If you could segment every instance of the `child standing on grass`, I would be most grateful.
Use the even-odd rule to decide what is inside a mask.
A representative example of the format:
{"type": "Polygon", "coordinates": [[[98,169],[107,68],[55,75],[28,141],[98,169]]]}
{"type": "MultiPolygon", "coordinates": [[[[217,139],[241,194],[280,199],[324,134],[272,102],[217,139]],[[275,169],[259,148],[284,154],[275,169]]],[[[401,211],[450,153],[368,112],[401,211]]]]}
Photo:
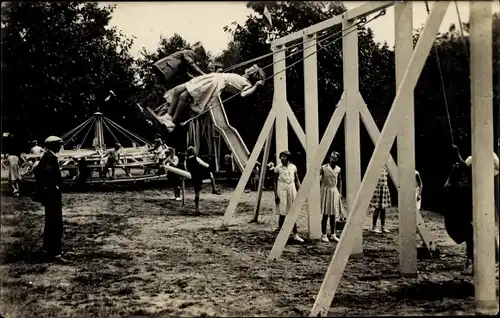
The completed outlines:
{"type": "Polygon", "coordinates": [[[378,181],[374,194],[370,203],[370,207],[374,210],[372,218],[372,232],[377,233],[389,233],[390,231],[385,227],[386,213],[386,209],[390,208],[391,204],[391,199],[388,184],[388,172],[386,167],[384,166],[378,181]],[[381,230],[378,230],[376,226],[378,217],[380,216],[381,230]]]}
{"type": "MultiPolygon", "coordinates": [[[[180,192],[180,187],[181,181],[180,176],[174,173],[168,173],[168,178],[172,185],[174,189],[174,195],[171,200],[181,201],[180,192]]],[[[177,168],[179,163],[179,159],[178,158],[175,154],[175,149],[169,147],[166,151],[167,156],[166,160],[166,164],[167,166],[171,166],[177,168]]]]}
{"type": "Polygon", "coordinates": [[[252,172],[251,181],[251,190],[254,191],[258,191],[258,187],[260,176],[260,164],[258,163],[256,163],[252,172]]]}
{"type": "Polygon", "coordinates": [[[331,234],[330,239],[338,242],[339,240],[335,233],[335,220],[338,215],[342,214],[342,207],[341,193],[342,185],[340,176],[341,168],[337,165],[340,158],[340,153],[333,151],[329,158],[329,163],[322,166],[320,171],[321,197],[321,207],[322,219],[321,223],[322,233],[322,241],[329,242],[327,235],[327,224],[329,218],[330,224],[330,228],[331,234]]]}
{"type": "Polygon", "coordinates": [[[12,195],[17,197],[18,195],[19,197],[19,185],[21,180],[20,163],[19,165],[20,157],[20,153],[17,148],[16,148],[14,152],[12,153],[7,157],[8,175],[9,184],[12,190],[12,195]]]}
{"type": "Polygon", "coordinates": [[[206,163],[198,157],[196,151],[196,147],[190,146],[187,150],[186,169],[190,172],[191,176],[191,181],[193,185],[195,193],[195,214],[200,214],[199,209],[200,191],[201,193],[203,178],[203,168],[208,169],[210,165],[206,163]]]}
{"type": "MultiPolygon", "coordinates": [[[[275,197],[276,209],[279,215],[278,224],[278,231],[280,230],[284,223],[286,217],[297,194],[297,190],[300,186],[296,166],[289,162],[291,155],[287,150],[280,153],[281,164],[275,167],[275,197]]],[[[295,224],[293,228],[293,237],[295,241],[304,242],[304,241],[298,234],[297,224],[295,224]]]]}

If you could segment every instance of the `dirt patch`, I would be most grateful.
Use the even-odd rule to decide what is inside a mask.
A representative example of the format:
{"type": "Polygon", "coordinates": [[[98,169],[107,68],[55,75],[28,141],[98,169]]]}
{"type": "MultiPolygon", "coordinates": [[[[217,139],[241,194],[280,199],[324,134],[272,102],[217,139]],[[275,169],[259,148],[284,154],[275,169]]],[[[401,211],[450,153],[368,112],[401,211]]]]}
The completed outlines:
{"type": "MultiPolygon", "coordinates": [[[[220,231],[221,221],[232,191],[226,191],[220,196],[210,194],[207,186],[202,197],[201,208],[203,215],[193,216],[192,192],[188,191],[186,208],[179,202],[169,200],[169,191],[151,189],[139,191],[72,193],[64,194],[64,249],[71,264],[62,266],[37,262],[35,255],[40,251],[43,226],[43,209],[28,198],[2,197],[2,224],[1,307],[6,318],[44,316],[61,317],[176,316],[307,316],[321,285],[336,243],[308,242],[302,245],[287,245],[281,259],[273,262],[265,261],[275,239],[276,217],[272,211],[272,192],[264,192],[260,223],[250,223],[256,198],[255,192],[244,194],[231,227],[226,231],[220,231]]],[[[424,211],[423,216],[442,248],[440,259],[418,261],[419,278],[403,279],[398,272],[399,265],[396,209],[388,213],[388,227],[392,233],[376,235],[364,230],[364,258],[350,259],[331,308],[331,315],[440,315],[473,313],[473,287],[471,279],[460,276],[463,263],[464,247],[450,243],[439,215],[424,211]]],[[[299,219],[299,230],[306,235],[307,218],[304,212],[299,219]]]]}

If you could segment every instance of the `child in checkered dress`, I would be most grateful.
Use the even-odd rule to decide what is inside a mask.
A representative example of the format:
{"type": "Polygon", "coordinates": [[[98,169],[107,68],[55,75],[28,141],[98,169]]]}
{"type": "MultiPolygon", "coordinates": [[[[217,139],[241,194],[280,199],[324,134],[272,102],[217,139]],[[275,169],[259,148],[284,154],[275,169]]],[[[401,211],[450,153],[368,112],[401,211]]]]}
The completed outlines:
{"type": "Polygon", "coordinates": [[[387,233],[390,231],[385,227],[386,209],[391,206],[391,199],[388,184],[388,172],[386,167],[384,167],[379,178],[378,183],[371,201],[369,206],[374,210],[372,218],[372,232],[376,233],[380,233],[382,232],[387,233]],[[378,217],[380,216],[381,230],[378,230],[376,226],[378,217]]]}

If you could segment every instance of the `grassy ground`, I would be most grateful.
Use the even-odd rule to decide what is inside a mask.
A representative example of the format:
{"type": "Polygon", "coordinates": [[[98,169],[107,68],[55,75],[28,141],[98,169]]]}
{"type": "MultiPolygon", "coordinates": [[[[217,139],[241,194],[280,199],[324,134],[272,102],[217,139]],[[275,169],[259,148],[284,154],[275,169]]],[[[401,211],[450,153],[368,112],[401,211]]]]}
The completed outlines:
{"type": "MultiPolygon", "coordinates": [[[[261,224],[250,223],[256,198],[255,192],[244,194],[230,231],[217,231],[232,191],[226,189],[221,196],[212,195],[207,184],[202,197],[202,216],[193,216],[192,192],[188,188],[186,208],[168,198],[173,194],[167,189],[132,191],[69,193],[63,195],[64,233],[63,247],[71,265],[44,264],[38,261],[43,227],[43,209],[27,197],[13,198],[3,191],[1,205],[1,293],[0,310],[3,317],[98,317],[135,316],[146,317],[175,316],[307,316],[318,292],[336,243],[311,242],[301,245],[288,245],[280,260],[273,262],[265,261],[275,239],[276,216],[272,212],[272,192],[265,192],[263,196],[261,224]]],[[[368,216],[364,232],[364,258],[349,261],[332,305],[331,315],[448,315],[473,313],[473,279],[460,276],[464,258],[464,247],[453,244],[446,235],[441,217],[431,212],[423,212],[424,218],[441,246],[441,258],[432,260],[421,260],[418,265],[419,277],[414,279],[402,279],[398,272],[397,210],[388,211],[389,234],[373,234],[369,232],[368,216]]],[[[299,221],[299,231],[306,232],[306,217],[304,212],[299,221]]]]}

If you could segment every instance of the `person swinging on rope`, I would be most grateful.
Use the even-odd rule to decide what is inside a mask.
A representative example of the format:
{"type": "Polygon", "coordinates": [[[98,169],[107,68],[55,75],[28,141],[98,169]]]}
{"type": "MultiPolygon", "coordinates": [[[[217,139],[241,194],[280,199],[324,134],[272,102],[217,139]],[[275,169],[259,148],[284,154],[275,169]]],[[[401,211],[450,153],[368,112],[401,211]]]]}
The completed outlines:
{"type": "Polygon", "coordinates": [[[142,114],[143,110],[143,107],[153,104],[156,108],[166,90],[179,83],[179,79],[184,73],[190,78],[205,74],[199,67],[196,62],[201,60],[206,54],[205,49],[200,45],[196,45],[193,50],[181,50],[167,56],[157,61],[153,65],[153,71],[156,75],[155,80],[155,87],[160,89],[162,92],[160,97],[155,90],[142,102],[136,105],[142,114]],[[194,75],[190,73],[191,71],[194,75]]]}
{"type": "MultiPolygon", "coordinates": [[[[449,236],[458,244],[465,242],[466,246],[466,261],[462,275],[473,275],[474,244],[473,243],[473,214],[472,181],[472,170],[471,172],[472,157],[470,156],[465,160],[463,160],[459,151],[458,146],[453,146],[456,152],[456,161],[448,178],[445,185],[445,193],[447,196],[447,202],[451,202],[447,206],[444,216],[446,230],[449,236]]],[[[494,171],[495,177],[499,172],[499,163],[497,155],[493,153],[495,166],[494,171]]],[[[496,245],[496,250],[497,274],[498,276],[498,235],[495,241],[496,245]]],[[[498,221],[498,214],[496,218],[498,221]]]]}
{"type": "Polygon", "coordinates": [[[179,85],[165,95],[167,100],[171,99],[168,111],[165,115],[158,115],[159,109],[150,112],[153,118],[159,123],[165,126],[168,132],[172,132],[181,118],[186,112],[190,106],[194,113],[200,114],[213,107],[222,91],[227,91],[234,94],[240,94],[241,97],[246,97],[254,93],[258,87],[263,86],[265,77],[264,71],[255,64],[251,67],[246,69],[244,75],[240,75],[233,73],[212,73],[196,77],[184,84],[179,85]]]}

